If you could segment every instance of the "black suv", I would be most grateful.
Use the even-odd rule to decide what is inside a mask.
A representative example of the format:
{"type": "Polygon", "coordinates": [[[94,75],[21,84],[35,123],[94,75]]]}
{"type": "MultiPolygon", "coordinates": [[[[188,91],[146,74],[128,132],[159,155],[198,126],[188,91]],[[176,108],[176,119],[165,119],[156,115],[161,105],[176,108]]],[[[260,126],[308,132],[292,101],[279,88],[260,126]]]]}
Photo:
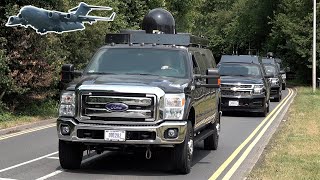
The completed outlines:
{"type": "Polygon", "coordinates": [[[263,58],[262,61],[266,70],[266,74],[271,77],[269,79],[269,80],[271,84],[271,99],[272,99],[277,102],[278,102],[281,100],[282,96],[283,84],[284,84],[282,76],[282,74],[286,74],[285,73],[284,71],[280,71],[280,68],[278,64],[271,59],[267,59],[263,58]]]}
{"type": "Polygon", "coordinates": [[[260,58],[256,56],[246,55],[223,55],[220,62],[218,66],[221,77],[222,110],[223,112],[228,111],[240,111],[257,112],[262,116],[266,116],[269,110],[270,89],[270,85],[268,81],[268,77],[266,74],[260,58]]]}
{"type": "Polygon", "coordinates": [[[263,57],[262,62],[265,64],[270,64],[275,65],[278,69],[279,73],[281,74],[282,84],[282,90],[285,90],[286,88],[286,72],[285,72],[283,67],[282,66],[282,60],[278,58],[268,57],[264,58],[263,57]]]}
{"type": "MultiPolygon", "coordinates": [[[[159,33],[155,34],[150,26],[144,30],[138,31],[125,31],[118,34],[106,34],[106,41],[107,45],[100,48],[95,54],[83,72],[75,72],[73,65],[63,65],[62,70],[62,78],[61,85],[62,89],[57,128],[59,140],[59,156],[61,167],[67,169],[75,169],[80,167],[84,150],[94,150],[99,154],[106,150],[129,151],[137,151],[142,149],[146,154],[146,158],[151,158],[151,152],[159,148],[170,148],[173,156],[171,164],[179,173],[185,174],[190,172],[195,143],[204,140],[204,148],[210,150],[217,150],[220,130],[221,103],[220,86],[220,77],[211,51],[203,47],[209,43],[204,39],[195,37],[189,34],[170,34],[175,29],[166,29],[175,25],[153,25],[159,33]],[[77,73],[81,77],[74,78],[77,73]]],[[[148,22],[157,23],[159,18],[173,17],[169,12],[161,9],[152,10],[151,17],[147,15],[144,19],[157,18],[148,22]]],[[[162,20],[159,22],[175,22],[162,20]]]]}

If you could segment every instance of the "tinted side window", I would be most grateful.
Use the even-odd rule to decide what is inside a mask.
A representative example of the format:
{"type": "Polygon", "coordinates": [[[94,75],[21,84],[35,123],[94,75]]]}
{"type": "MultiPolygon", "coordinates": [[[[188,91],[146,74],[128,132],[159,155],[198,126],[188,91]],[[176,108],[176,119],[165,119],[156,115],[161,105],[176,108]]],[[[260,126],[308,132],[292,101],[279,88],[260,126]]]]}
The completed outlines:
{"type": "Polygon", "coordinates": [[[209,49],[205,49],[204,52],[206,54],[204,54],[206,57],[206,59],[210,68],[215,68],[216,67],[216,63],[212,53],[209,49]]]}
{"type": "Polygon", "coordinates": [[[202,74],[204,75],[207,69],[206,62],[205,64],[205,59],[203,57],[200,52],[195,52],[194,55],[197,63],[200,69],[201,74],[202,74]]]}
{"type": "Polygon", "coordinates": [[[266,70],[264,65],[260,64],[261,69],[263,77],[264,76],[266,75],[266,70]]]}
{"type": "Polygon", "coordinates": [[[192,58],[193,70],[193,74],[201,74],[199,66],[197,62],[194,54],[192,54],[192,58]]]}
{"type": "Polygon", "coordinates": [[[206,54],[202,54],[202,58],[203,58],[207,68],[213,68],[213,64],[211,63],[209,58],[207,58],[206,54]]]}

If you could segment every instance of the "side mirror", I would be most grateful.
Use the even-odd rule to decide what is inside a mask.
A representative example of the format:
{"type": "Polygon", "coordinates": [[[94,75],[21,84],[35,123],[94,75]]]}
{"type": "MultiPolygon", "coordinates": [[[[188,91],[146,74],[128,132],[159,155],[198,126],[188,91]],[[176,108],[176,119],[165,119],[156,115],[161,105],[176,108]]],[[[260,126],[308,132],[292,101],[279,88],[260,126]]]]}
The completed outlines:
{"type": "Polygon", "coordinates": [[[72,64],[66,64],[62,66],[61,75],[61,83],[67,83],[71,82],[74,78],[74,65],[72,64]]]}
{"type": "Polygon", "coordinates": [[[217,68],[209,68],[208,70],[207,68],[206,75],[206,87],[211,88],[220,88],[221,81],[219,71],[217,68]]]}
{"type": "Polygon", "coordinates": [[[206,75],[195,75],[195,78],[198,79],[205,79],[206,84],[199,83],[195,85],[198,87],[215,88],[220,88],[221,79],[220,81],[220,75],[217,68],[210,68],[206,70],[206,75]]]}

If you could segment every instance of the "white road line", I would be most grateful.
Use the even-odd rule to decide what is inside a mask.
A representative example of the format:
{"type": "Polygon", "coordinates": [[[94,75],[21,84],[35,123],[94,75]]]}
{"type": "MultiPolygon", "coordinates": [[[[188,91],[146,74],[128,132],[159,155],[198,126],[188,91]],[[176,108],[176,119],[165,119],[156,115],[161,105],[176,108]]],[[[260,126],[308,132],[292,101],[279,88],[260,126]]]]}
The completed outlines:
{"type": "MultiPolygon", "coordinates": [[[[58,170],[53,172],[49,174],[44,176],[37,179],[35,180],[44,180],[59,174],[65,171],[61,169],[62,170],[58,170]]],[[[98,156],[98,157],[94,155],[96,155],[98,154],[93,153],[93,155],[89,156],[85,159],[82,162],[82,164],[88,163],[90,161],[97,158],[104,156],[107,153],[103,153],[103,154],[98,156]]],[[[55,158],[53,157],[46,157],[49,158],[55,158]]]]}
{"type": "Polygon", "coordinates": [[[17,179],[4,178],[0,178],[0,180],[15,180],[17,179]]]}
{"type": "Polygon", "coordinates": [[[44,180],[56,175],[61,173],[64,171],[62,170],[58,170],[56,171],[55,171],[49,174],[44,176],[37,179],[35,180],[44,180]]]}
{"type": "Polygon", "coordinates": [[[41,157],[30,160],[16,165],[3,169],[0,170],[0,173],[5,171],[9,170],[25,165],[39,160],[49,157],[58,153],[58,150],[57,152],[51,153],[47,155],[41,156],[41,157]]]}
{"type": "Polygon", "coordinates": [[[48,159],[52,159],[59,160],[59,157],[47,157],[48,159]]]}

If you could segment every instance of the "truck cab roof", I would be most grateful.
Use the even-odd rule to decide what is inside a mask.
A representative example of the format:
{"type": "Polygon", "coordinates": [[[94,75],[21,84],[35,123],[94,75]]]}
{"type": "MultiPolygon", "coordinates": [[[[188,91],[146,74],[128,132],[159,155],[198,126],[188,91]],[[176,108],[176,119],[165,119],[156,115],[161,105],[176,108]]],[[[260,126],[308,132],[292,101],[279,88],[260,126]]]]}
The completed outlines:
{"type": "Polygon", "coordinates": [[[253,55],[223,55],[221,58],[220,63],[250,63],[259,64],[261,63],[261,59],[257,56],[253,55]]]}

